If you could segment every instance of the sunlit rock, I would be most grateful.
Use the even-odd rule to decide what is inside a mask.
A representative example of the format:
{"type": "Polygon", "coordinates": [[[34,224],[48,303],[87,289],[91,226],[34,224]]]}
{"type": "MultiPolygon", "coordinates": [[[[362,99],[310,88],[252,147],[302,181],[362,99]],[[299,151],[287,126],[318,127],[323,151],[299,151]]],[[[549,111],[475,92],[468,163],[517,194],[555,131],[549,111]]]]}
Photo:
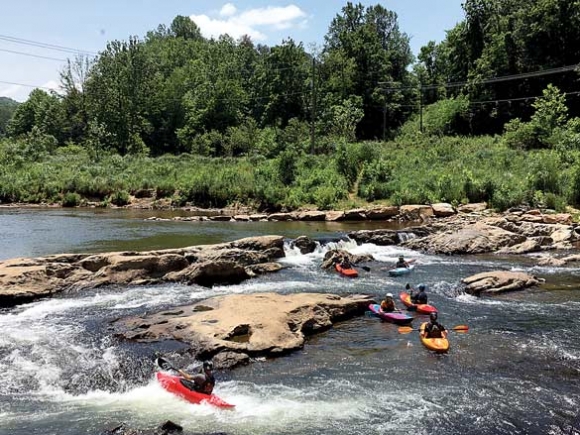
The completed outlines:
{"type": "Polygon", "coordinates": [[[233,294],[211,298],[192,305],[180,307],[179,312],[159,312],[151,315],[131,317],[117,321],[113,325],[119,330],[117,337],[144,342],[167,340],[176,340],[189,346],[189,353],[195,356],[218,358],[222,364],[228,363],[237,364],[241,361],[247,361],[247,357],[270,356],[278,356],[302,348],[307,336],[330,329],[334,323],[364,314],[372,298],[366,295],[356,295],[344,297],[332,294],[307,293],[299,294],[257,293],[259,294],[233,294]],[[241,358],[234,358],[231,353],[239,354],[241,358]],[[195,309],[199,305],[204,306],[203,310],[195,309]]]}
{"type": "Polygon", "coordinates": [[[519,290],[538,285],[546,281],[545,280],[523,272],[503,271],[492,271],[477,274],[463,279],[462,282],[465,286],[465,291],[470,294],[478,296],[482,295],[492,295],[507,292],[519,290]]]}

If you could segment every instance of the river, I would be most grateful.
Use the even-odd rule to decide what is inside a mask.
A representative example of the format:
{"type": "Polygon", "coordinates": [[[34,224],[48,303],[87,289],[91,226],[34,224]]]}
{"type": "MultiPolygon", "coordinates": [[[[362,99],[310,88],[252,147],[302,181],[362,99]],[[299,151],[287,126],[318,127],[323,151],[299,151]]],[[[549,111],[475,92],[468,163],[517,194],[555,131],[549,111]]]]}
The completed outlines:
{"type": "MultiPolygon", "coordinates": [[[[0,311],[0,435],[64,435],[97,434],[122,422],[139,429],[151,428],[170,418],[190,432],[224,432],[230,434],[545,434],[580,434],[580,269],[535,267],[532,256],[506,257],[493,256],[447,257],[422,254],[398,247],[359,246],[343,237],[349,230],[382,227],[378,224],[303,223],[157,222],[144,219],[160,212],[89,210],[51,210],[0,209],[0,258],[39,256],[67,252],[92,252],[170,248],[228,241],[254,235],[277,234],[292,238],[305,234],[322,241],[316,252],[304,256],[286,246],[285,270],[237,285],[206,288],[176,284],[134,288],[108,288],[68,294],[0,311]],[[448,327],[467,323],[469,333],[450,333],[451,350],[445,355],[436,355],[423,348],[416,333],[400,334],[396,326],[367,315],[340,324],[308,340],[303,350],[278,359],[256,361],[248,366],[217,374],[216,394],[237,406],[233,412],[189,404],[164,391],[154,380],[153,354],[157,350],[169,350],[168,345],[137,344],[117,341],[109,323],[116,318],[187,304],[215,295],[263,292],[296,293],[300,292],[367,293],[380,298],[387,292],[399,293],[406,282],[427,284],[430,302],[439,308],[441,322],[448,327]],[[524,270],[547,279],[540,288],[493,298],[477,298],[460,293],[460,279],[475,273],[495,269],[524,270]],[[370,253],[378,260],[352,281],[319,268],[325,252],[338,246],[357,254],[370,253]],[[408,278],[390,278],[385,270],[400,254],[417,259],[417,267],[408,278]]],[[[425,317],[419,316],[413,323],[417,327],[425,317]]]]}

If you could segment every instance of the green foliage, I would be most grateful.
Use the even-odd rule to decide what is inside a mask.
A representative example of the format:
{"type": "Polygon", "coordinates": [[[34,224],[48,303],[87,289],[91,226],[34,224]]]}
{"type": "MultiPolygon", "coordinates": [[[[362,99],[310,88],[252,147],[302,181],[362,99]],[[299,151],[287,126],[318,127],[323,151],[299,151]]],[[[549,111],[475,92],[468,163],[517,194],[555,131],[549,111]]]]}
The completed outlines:
{"type": "Polygon", "coordinates": [[[280,154],[279,158],[279,162],[278,171],[280,181],[285,185],[289,185],[293,183],[296,177],[297,165],[297,153],[291,150],[288,150],[280,154]]]}
{"type": "Polygon", "coordinates": [[[113,193],[109,198],[109,202],[119,207],[124,206],[130,203],[130,196],[128,192],[124,190],[118,190],[113,193]]]}
{"type": "Polygon", "coordinates": [[[9,121],[11,119],[19,104],[19,103],[9,98],[0,96],[0,138],[6,134],[6,128],[9,121]]]}
{"type": "Polygon", "coordinates": [[[338,104],[332,105],[329,109],[327,117],[330,118],[327,120],[328,126],[328,133],[333,137],[351,142],[356,140],[356,128],[357,126],[364,116],[364,112],[362,108],[362,98],[358,96],[352,96],[338,104]]]}
{"type": "Polygon", "coordinates": [[[424,132],[431,135],[445,136],[470,133],[469,116],[469,100],[464,96],[457,96],[457,97],[441,100],[425,108],[423,118],[424,132]]]}
{"type": "Polygon", "coordinates": [[[552,136],[564,127],[567,122],[567,116],[568,110],[565,104],[565,97],[554,85],[549,85],[543,92],[543,97],[540,98],[532,105],[536,110],[530,121],[526,123],[517,118],[506,124],[505,129],[506,132],[505,139],[507,145],[514,148],[530,149],[551,147],[553,142],[552,136]]]}
{"type": "Polygon", "coordinates": [[[75,207],[80,205],[81,201],[81,197],[78,193],[74,192],[68,192],[64,194],[62,201],[62,206],[65,207],[75,207]]]}

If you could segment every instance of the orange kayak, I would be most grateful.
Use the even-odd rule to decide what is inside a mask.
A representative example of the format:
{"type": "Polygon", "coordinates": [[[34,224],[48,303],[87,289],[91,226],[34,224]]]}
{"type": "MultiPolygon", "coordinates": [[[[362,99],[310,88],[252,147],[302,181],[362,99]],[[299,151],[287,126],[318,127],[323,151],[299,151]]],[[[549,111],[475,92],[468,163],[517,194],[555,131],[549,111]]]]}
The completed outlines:
{"type": "Polygon", "coordinates": [[[414,310],[421,314],[429,314],[433,312],[437,313],[437,309],[433,306],[428,304],[415,304],[411,302],[410,295],[405,292],[400,292],[400,299],[405,306],[414,310]]]}
{"type": "Polygon", "coordinates": [[[349,277],[353,278],[358,277],[358,273],[355,269],[351,268],[342,268],[337,262],[335,265],[335,269],[341,274],[347,277],[349,277]]]}
{"type": "Polygon", "coordinates": [[[424,332],[426,326],[428,322],[423,322],[420,327],[420,336],[422,344],[428,349],[434,351],[438,353],[444,353],[448,351],[449,347],[449,342],[447,338],[447,331],[444,331],[441,338],[426,338],[424,332]]]}

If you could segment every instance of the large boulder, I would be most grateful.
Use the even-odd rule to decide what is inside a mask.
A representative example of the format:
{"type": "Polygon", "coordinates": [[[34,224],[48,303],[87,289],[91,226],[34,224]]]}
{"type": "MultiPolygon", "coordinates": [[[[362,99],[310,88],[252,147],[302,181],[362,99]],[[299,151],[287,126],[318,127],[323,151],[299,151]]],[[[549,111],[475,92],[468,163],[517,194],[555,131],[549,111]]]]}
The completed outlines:
{"type": "Polygon", "coordinates": [[[286,295],[275,293],[261,293],[257,294],[235,294],[211,298],[192,305],[180,307],[150,315],[126,318],[113,322],[118,331],[117,336],[125,339],[146,342],[168,340],[176,340],[189,346],[189,354],[197,358],[215,358],[223,363],[237,364],[241,361],[249,361],[249,357],[268,356],[278,356],[302,348],[307,336],[329,329],[334,323],[364,314],[372,300],[371,296],[357,295],[342,297],[337,295],[311,293],[286,295]],[[233,357],[237,353],[239,358],[233,357]]]}
{"type": "Polygon", "coordinates": [[[477,274],[463,279],[462,282],[465,286],[465,291],[470,294],[478,296],[483,295],[493,295],[511,291],[520,290],[543,283],[545,280],[523,272],[503,271],[492,271],[477,274]]]}
{"type": "Polygon", "coordinates": [[[193,283],[208,286],[220,283],[237,283],[261,273],[280,270],[271,263],[284,256],[284,238],[280,236],[252,237],[215,245],[206,245],[177,249],[143,252],[125,252],[94,254],[67,254],[30,259],[16,259],[0,262],[0,307],[9,307],[22,303],[49,296],[67,290],[76,290],[107,285],[137,285],[173,282],[193,283]]]}
{"type": "Polygon", "coordinates": [[[449,231],[438,233],[425,237],[416,239],[412,239],[404,243],[407,248],[423,250],[429,252],[441,254],[476,254],[496,251],[503,247],[515,245],[522,243],[526,240],[526,237],[480,222],[463,227],[455,231],[449,231]]]}

